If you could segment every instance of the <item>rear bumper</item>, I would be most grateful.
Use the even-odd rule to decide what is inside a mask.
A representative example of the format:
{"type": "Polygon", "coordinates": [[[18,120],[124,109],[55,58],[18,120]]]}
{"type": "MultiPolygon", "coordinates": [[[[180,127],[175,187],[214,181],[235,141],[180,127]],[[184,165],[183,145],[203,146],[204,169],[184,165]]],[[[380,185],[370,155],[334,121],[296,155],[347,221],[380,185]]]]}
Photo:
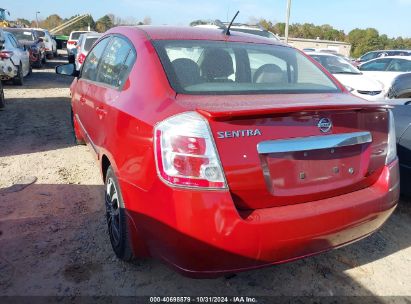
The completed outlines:
{"type": "Polygon", "coordinates": [[[0,79],[3,80],[7,80],[15,77],[16,75],[17,77],[17,67],[9,61],[10,62],[0,64],[0,79]]]}
{"type": "Polygon", "coordinates": [[[120,182],[130,221],[134,229],[133,244],[137,247],[139,242],[144,241],[151,254],[162,259],[184,274],[193,277],[214,277],[229,273],[238,272],[286,262],[320,253],[352,242],[367,236],[379,228],[388,218],[395,209],[399,196],[399,182],[398,161],[385,168],[379,179],[372,187],[337,197],[306,203],[244,212],[239,212],[235,207],[229,192],[213,192],[172,189],[159,182],[155,187],[154,192],[145,192],[125,182],[120,182]],[[160,193],[154,199],[152,193],[160,193]]]}

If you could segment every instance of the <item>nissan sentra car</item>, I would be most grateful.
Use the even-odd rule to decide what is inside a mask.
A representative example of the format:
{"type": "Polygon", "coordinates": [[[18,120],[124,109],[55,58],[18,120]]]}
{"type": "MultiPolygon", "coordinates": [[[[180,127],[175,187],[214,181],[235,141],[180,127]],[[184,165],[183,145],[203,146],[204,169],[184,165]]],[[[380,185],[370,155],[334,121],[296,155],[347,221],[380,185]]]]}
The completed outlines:
{"type": "Polygon", "coordinates": [[[56,73],[76,76],[71,86],[73,124],[76,142],[88,144],[96,156],[105,184],[105,204],[110,241],[115,254],[123,260],[147,256],[159,258],[186,275],[193,277],[213,277],[296,260],[349,244],[369,235],[381,227],[395,209],[399,195],[399,178],[394,123],[391,111],[381,104],[368,102],[351,95],[336,79],[317,63],[296,49],[273,40],[241,33],[210,29],[147,26],[114,28],[103,35],[89,52],[79,73],[71,63],[56,68],[56,73]]]}

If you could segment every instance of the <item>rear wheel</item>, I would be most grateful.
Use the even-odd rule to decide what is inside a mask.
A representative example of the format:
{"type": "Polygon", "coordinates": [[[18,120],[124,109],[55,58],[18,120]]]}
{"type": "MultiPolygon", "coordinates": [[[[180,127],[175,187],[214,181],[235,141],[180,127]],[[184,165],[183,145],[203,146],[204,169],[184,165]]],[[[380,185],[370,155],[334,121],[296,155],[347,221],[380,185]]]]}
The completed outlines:
{"type": "Polygon", "coordinates": [[[3,110],[5,107],[5,103],[4,92],[2,83],[0,80],[0,110],[3,110]]]}
{"type": "Polygon", "coordinates": [[[105,194],[106,216],[110,240],[113,250],[118,258],[125,261],[130,261],[133,259],[133,255],[129,239],[130,235],[125,210],[124,202],[122,197],[117,179],[111,166],[107,170],[105,185],[105,194]]]}
{"type": "Polygon", "coordinates": [[[12,79],[14,85],[17,85],[22,86],[24,84],[24,80],[22,64],[20,62],[20,65],[18,67],[17,76],[14,77],[13,80],[12,79]]]}

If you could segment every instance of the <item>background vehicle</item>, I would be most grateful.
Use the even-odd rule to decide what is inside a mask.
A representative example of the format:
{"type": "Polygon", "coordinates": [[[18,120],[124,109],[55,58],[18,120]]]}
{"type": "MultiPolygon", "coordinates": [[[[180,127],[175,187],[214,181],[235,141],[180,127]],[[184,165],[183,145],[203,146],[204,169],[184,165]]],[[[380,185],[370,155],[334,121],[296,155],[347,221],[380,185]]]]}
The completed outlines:
{"type": "Polygon", "coordinates": [[[39,29],[35,28],[34,30],[39,38],[42,38],[45,46],[45,52],[47,57],[49,58],[57,57],[57,44],[56,42],[51,35],[48,30],[43,29],[39,29]]]}
{"type": "Polygon", "coordinates": [[[74,62],[75,58],[77,49],[76,48],[77,43],[80,36],[82,34],[90,32],[91,31],[72,31],[70,34],[69,39],[67,42],[67,53],[69,62],[75,63],[74,62]]]}
{"type": "Polygon", "coordinates": [[[411,73],[406,73],[396,77],[393,81],[391,86],[389,90],[388,91],[387,97],[391,99],[396,99],[411,98],[411,73]]]}
{"type": "MultiPolygon", "coordinates": [[[[259,36],[276,40],[276,41],[280,41],[280,39],[277,35],[258,26],[239,23],[234,23],[230,29],[230,31],[236,32],[240,32],[259,36]]],[[[222,30],[230,24],[228,23],[217,21],[214,22],[210,22],[210,24],[197,25],[194,27],[205,28],[209,28],[220,29],[222,30]]]]}
{"type": "Polygon", "coordinates": [[[80,70],[81,66],[83,63],[89,51],[97,40],[103,35],[98,33],[94,33],[89,33],[81,34],[76,47],[77,48],[75,61],[76,69],[80,70]]]}
{"type": "Polygon", "coordinates": [[[97,155],[105,184],[105,198],[108,229],[113,250],[120,259],[129,260],[135,255],[152,254],[190,276],[216,276],[281,263],[315,254],[361,239],[379,228],[394,210],[398,199],[398,165],[392,116],[384,104],[370,103],[352,95],[326,71],[321,69],[302,53],[277,41],[240,33],[226,37],[221,31],[182,27],[116,27],[105,33],[88,54],[80,73],[75,71],[74,63],[55,68],[58,73],[78,76],[71,85],[73,124],[77,141],[87,142],[97,155]]]}
{"type": "Polygon", "coordinates": [[[29,51],[30,58],[30,62],[33,67],[41,68],[46,61],[45,46],[42,38],[38,37],[37,33],[33,29],[13,28],[6,28],[4,30],[13,34],[18,41],[20,45],[25,46],[29,51]]]}
{"type": "Polygon", "coordinates": [[[26,47],[19,44],[14,35],[6,31],[3,32],[4,41],[4,45],[2,50],[0,50],[0,59],[3,63],[3,70],[0,74],[0,79],[5,80],[12,79],[14,84],[23,85],[24,79],[31,71],[31,68],[29,58],[29,53],[26,48],[26,47]]]}
{"type": "Polygon", "coordinates": [[[395,56],[391,57],[389,56],[372,60],[363,64],[358,67],[363,74],[376,80],[380,82],[384,85],[384,88],[387,92],[391,86],[394,79],[398,76],[402,74],[407,72],[411,72],[411,56],[395,56]]]}
{"type": "Polygon", "coordinates": [[[336,56],[332,54],[328,54],[320,52],[307,52],[307,54],[317,61],[331,73],[345,86],[351,91],[351,93],[367,100],[374,101],[383,100],[384,96],[383,85],[379,82],[362,74],[357,68],[341,57],[336,56]]]}
{"type": "Polygon", "coordinates": [[[376,51],[372,51],[365,54],[359,58],[357,59],[357,63],[360,64],[364,63],[369,61],[380,57],[395,56],[410,56],[411,54],[411,50],[380,50],[376,51]]]}
{"type": "Polygon", "coordinates": [[[10,25],[10,24],[7,20],[7,14],[10,15],[10,13],[4,9],[2,8],[0,8],[0,28],[3,27],[9,27],[10,25]]]}
{"type": "Polygon", "coordinates": [[[400,189],[402,194],[409,196],[411,195],[411,187],[409,186],[411,182],[411,98],[407,98],[403,99],[396,99],[392,104],[391,99],[388,104],[395,107],[392,109],[395,119],[396,134],[397,144],[397,148],[400,166],[400,179],[401,185],[400,189]]]}

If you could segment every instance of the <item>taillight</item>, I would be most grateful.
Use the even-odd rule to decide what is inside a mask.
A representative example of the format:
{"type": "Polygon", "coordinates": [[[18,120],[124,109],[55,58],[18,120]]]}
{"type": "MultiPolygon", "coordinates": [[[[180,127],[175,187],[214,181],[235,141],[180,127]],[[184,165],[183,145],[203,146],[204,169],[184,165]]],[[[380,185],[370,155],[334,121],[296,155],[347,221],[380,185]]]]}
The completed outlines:
{"type": "Polygon", "coordinates": [[[84,61],[86,57],[82,52],[78,57],[78,59],[77,59],[80,64],[82,64],[84,61]]]}
{"type": "Polygon", "coordinates": [[[157,125],[154,130],[155,138],[155,149],[158,175],[169,185],[213,189],[226,189],[227,187],[223,171],[208,124],[202,116],[195,112],[187,112],[167,119],[157,125]]]}
{"type": "Polygon", "coordinates": [[[8,59],[12,57],[13,56],[13,52],[11,51],[1,51],[0,54],[0,58],[3,59],[8,59]]]}
{"type": "Polygon", "coordinates": [[[78,43],[75,41],[68,41],[67,44],[70,45],[75,45],[78,43]]]}
{"type": "Polygon", "coordinates": [[[389,128],[387,153],[386,164],[389,164],[395,160],[396,160],[397,156],[397,151],[396,144],[397,146],[395,127],[394,116],[391,110],[389,110],[389,116],[388,114],[389,119],[388,124],[389,128]]]}

